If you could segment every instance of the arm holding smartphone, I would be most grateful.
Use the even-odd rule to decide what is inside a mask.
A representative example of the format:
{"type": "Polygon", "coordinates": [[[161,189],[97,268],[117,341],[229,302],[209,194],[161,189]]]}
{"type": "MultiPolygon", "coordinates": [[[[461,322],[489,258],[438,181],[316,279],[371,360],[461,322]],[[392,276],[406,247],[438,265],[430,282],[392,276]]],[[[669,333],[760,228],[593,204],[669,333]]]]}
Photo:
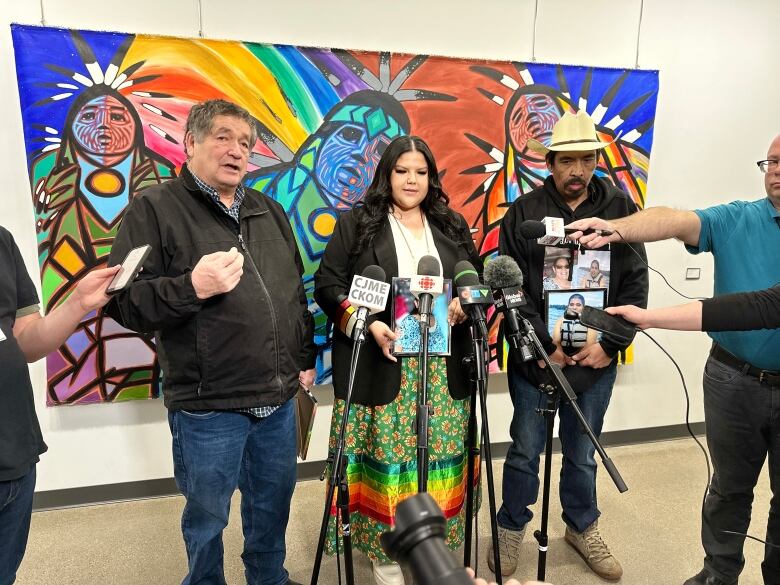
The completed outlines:
{"type": "Polygon", "coordinates": [[[79,281],[73,293],[62,303],[45,316],[35,313],[18,318],[14,324],[13,333],[27,361],[31,363],[43,357],[61,345],[76,328],[80,322],[87,314],[104,306],[109,300],[106,289],[119,270],[118,266],[95,270],[89,273],[79,281]]]}
{"type": "Polygon", "coordinates": [[[607,312],[613,315],[618,315],[644,329],[653,327],[674,330],[702,331],[738,331],[780,328],[780,284],[764,290],[730,294],[670,307],[658,308],[646,310],[633,306],[608,307],[607,312]]]}
{"type": "Polygon", "coordinates": [[[631,305],[612,307],[605,309],[609,314],[621,317],[642,329],[659,328],[677,330],[687,330],[700,331],[702,326],[702,306],[700,301],[693,302],[677,306],[657,309],[644,309],[631,305]]]}

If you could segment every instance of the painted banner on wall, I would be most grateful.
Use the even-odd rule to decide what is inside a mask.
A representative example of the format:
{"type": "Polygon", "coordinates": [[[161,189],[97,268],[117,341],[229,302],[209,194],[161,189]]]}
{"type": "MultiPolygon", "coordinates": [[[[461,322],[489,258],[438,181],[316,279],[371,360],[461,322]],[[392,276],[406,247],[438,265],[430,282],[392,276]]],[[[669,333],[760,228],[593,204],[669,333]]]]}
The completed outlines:
{"type": "MultiPolygon", "coordinates": [[[[357,203],[366,191],[384,147],[397,135],[420,134],[432,147],[453,207],[469,220],[480,253],[486,258],[497,251],[499,223],[508,204],[539,185],[548,174],[544,160],[526,148],[528,138],[549,139],[552,127],[564,112],[585,109],[596,121],[603,139],[619,137],[600,160],[598,174],[610,177],[643,207],[658,88],[658,72],[465,59],[199,39],[187,39],[14,25],[12,29],[29,175],[37,232],[44,307],[48,311],[66,299],[76,281],[92,268],[104,266],[127,203],[145,188],[175,176],[184,162],[183,129],[191,105],[213,97],[231,100],[246,108],[255,118],[260,134],[251,156],[247,183],[279,201],[288,212],[306,267],[305,283],[317,324],[318,383],[330,380],[329,322],[312,301],[313,275],[339,213],[357,203]]],[[[131,400],[158,396],[160,373],[152,337],[134,334],[99,312],[87,316],[65,345],[47,357],[47,404],[70,404],[131,400]]],[[[492,322],[494,370],[502,366],[503,345],[492,322]]]]}

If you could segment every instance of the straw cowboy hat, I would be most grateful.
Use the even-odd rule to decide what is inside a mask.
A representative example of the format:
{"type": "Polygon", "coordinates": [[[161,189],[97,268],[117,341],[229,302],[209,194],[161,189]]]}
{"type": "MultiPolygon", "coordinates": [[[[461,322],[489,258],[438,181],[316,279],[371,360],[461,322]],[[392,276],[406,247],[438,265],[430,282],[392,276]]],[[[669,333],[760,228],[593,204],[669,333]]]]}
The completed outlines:
{"type": "Polygon", "coordinates": [[[534,139],[529,139],[527,144],[530,149],[538,153],[546,155],[550,151],[558,152],[575,151],[587,151],[601,149],[613,143],[614,139],[607,142],[601,141],[597,135],[594,122],[585,111],[581,110],[574,114],[566,111],[554,126],[549,146],[534,139]]]}

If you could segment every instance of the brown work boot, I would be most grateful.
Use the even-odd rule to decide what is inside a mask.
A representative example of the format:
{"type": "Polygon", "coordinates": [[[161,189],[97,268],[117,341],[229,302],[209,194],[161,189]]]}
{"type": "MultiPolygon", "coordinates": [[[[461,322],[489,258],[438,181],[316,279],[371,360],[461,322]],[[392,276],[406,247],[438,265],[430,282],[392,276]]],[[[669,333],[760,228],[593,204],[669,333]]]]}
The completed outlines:
{"type": "MultiPolygon", "coordinates": [[[[520,548],[525,534],[525,527],[519,531],[515,531],[503,528],[498,526],[498,541],[502,575],[507,576],[511,575],[516,571],[520,552],[520,548]]],[[[487,562],[490,569],[495,573],[494,552],[492,538],[487,553],[487,562]]]]}
{"type": "Polygon", "coordinates": [[[623,573],[622,567],[609,550],[598,531],[598,520],[581,533],[575,532],[567,526],[565,534],[565,541],[577,551],[595,573],[604,579],[612,581],[619,580],[623,573]]]}

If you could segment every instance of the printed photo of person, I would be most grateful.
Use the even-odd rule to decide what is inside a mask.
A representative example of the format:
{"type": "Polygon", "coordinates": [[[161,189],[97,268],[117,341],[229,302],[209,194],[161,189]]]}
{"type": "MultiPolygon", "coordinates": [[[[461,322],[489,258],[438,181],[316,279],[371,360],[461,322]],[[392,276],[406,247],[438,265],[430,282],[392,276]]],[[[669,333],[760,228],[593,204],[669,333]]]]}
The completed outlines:
{"type": "Polygon", "coordinates": [[[577,257],[574,279],[578,288],[608,288],[610,269],[610,251],[585,250],[580,252],[577,257]]]}
{"type": "MultiPolygon", "coordinates": [[[[418,355],[421,341],[419,305],[417,300],[409,289],[409,278],[397,278],[393,279],[393,329],[399,337],[395,342],[393,352],[397,356],[405,356],[418,355]]],[[[451,284],[450,280],[445,280],[443,294],[435,297],[429,320],[428,345],[429,355],[449,355],[450,327],[447,321],[447,313],[448,305],[451,299],[451,284]]]]}
{"type": "Polygon", "coordinates": [[[584,289],[573,289],[568,291],[550,291],[546,293],[547,325],[553,340],[556,344],[560,345],[564,353],[571,355],[578,353],[581,349],[598,341],[599,335],[597,331],[585,327],[574,315],[579,315],[586,305],[603,310],[605,303],[605,289],[592,290],[584,289]]]}
{"type": "Polygon", "coordinates": [[[545,248],[545,258],[543,280],[543,290],[572,289],[572,262],[573,250],[549,246],[545,248]]]}

